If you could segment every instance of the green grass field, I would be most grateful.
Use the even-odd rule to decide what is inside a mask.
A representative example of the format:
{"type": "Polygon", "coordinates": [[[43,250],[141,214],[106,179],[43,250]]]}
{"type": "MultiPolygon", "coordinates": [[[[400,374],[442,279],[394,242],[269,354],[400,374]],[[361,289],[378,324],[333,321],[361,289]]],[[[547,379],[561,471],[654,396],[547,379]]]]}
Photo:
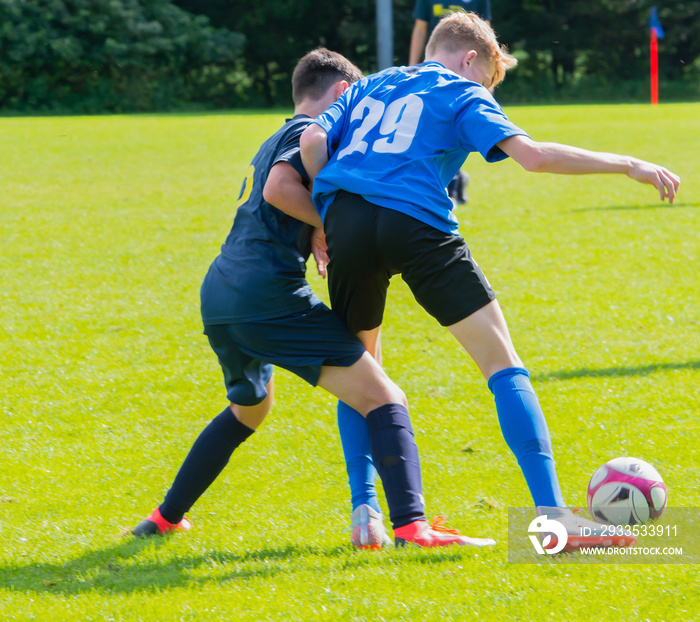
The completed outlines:
{"type": "MultiPolygon", "coordinates": [[[[218,365],[201,332],[198,304],[199,283],[229,229],[242,177],[259,143],[282,123],[284,111],[267,114],[0,119],[0,305],[0,401],[0,620],[651,620],[697,620],[700,583],[697,565],[574,564],[518,565],[508,563],[507,509],[531,504],[523,479],[501,436],[491,396],[474,365],[444,331],[419,308],[399,278],[392,287],[384,332],[385,367],[408,394],[422,457],[428,512],[445,514],[450,524],[471,535],[493,535],[500,543],[492,550],[356,552],[349,545],[349,500],[332,399],[285,372],[277,372],[276,406],[262,429],[235,454],[230,465],[191,513],[196,530],[156,541],[137,541],[124,534],[159,502],[196,435],[225,405],[218,365]]],[[[592,149],[628,153],[665,164],[684,178],[676,205],[661,204],[654,190],[618,176],[564,177],[527,174],[511,161],[489,166],[477,155],[468,160],[470,203],[457,211],[463,234],[500,297],[517,349],[531,372],[552,433],[564,495],[571,505],[585,505],[585,487],[594,469],[610,458],[630,454],[653,462],[666,480],[673,507],[700,507],[700,374],[700,157],[700,104],[688,105],[513,108],[507,112],[536,139],[568,142],[592,149]]],[[[313,275],[314,288],[326,299],[325,284],[313,275]]]]}

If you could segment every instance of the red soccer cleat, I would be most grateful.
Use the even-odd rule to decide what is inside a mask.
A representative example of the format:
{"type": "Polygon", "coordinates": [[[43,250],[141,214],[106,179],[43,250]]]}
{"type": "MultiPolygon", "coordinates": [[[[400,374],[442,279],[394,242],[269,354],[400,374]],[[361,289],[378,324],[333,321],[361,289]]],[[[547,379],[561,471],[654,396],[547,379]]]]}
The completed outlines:
{"type": "Polygon", "coordinates": [[[167,534],[176,531],[189,531],[192,526],[190,521],[184,516],[182,520],[175,524],[168,522],[161,515],[158,506],[149,517],[141,521],[131,532],[135,537],[143,537],[167,534]]]}
{"type": "Polygon", "coordinates": [[[445,518],[436,515],[430,525],[423,519],[398,528],[394,530],[395,542],[396,546],[404,546],[409,542],[425,548],[432,548],[456,545],[461,546],[474,546],[478,547],[491,546],[496,544],[495,540],[488,538],[473,538],[461,535],[457,530],[444,528],[445,518]]]}

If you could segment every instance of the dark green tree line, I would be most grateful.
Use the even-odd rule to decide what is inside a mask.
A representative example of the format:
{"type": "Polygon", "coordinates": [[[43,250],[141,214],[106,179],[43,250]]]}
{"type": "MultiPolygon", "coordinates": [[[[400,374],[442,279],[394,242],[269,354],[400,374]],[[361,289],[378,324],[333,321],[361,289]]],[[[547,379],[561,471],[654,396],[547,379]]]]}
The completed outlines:
{"type": "MultiPolygon", "coordinates": [[[[320,44],[344,54],[368,73],[376,69],[375,5],[373,0],[346,0],[340,3],[303,0],[153,0],[0,0],[0,109],[93,111],[167,109],[181,105],[216,107],[289,105],[291,72],[299,57],[320,44]]],[[[492,0],[494,29],[520,61],[499,91],[501,101],[542,101],[642,99],[648,91],[649,53],[648,19],[651,6],[656,4],[667,36],[660,43],[660,76],[663,95],[700,98],[700,0],[664,2],[657,0],[492,0]]],[[[406,63],[412,24],[413,0],[394,0],[394,47],[396,64],[406,63]]]]}
{"type": "MultiPolygon", "coordinates": [[[[520,65],[507,79],[499,94],[503,100],[530,101],[568,97],[572,99],[641,98],[646,93],[649,73],[649,16],[651,7],[656,4],[667,35],[660,45],[661,80],[677,84],[679,94],[700,96],[700,36],[700,0],[668,2],[656,0],[589,0],[585,3],[566,0],[492,0],[495,28],[501,40],[519,57],[520,65]]],[[[174,0],[181,8],[208,16],[212,24],[245,34],[244,66],[250,81],[246,96],[254,103],[286,103],[289,99],[289,76],[296,60],[305,52],[317,45],[325,45],[346,55],[366,71],[376,70],[375,5],[371,0],[347,0],[342,3],[320,3],[309,0],[258,0],[253,4],[238,0],[174,0]]],[[[413,0],[393,0],[395,63],[400,64],[407,62],[412,20],[413,0]]]]}
{"type": "Polygon", "coordinates": [[[222,95],[224,80],[234,69],[243,44],[242,35],[211,27],[205,17],[192,15],[176,7],[168,0],[0,0],[0,107],[16,109],[90,111],[147,110],[172,107],[173,103],[192,98],[193,94],[206,95],[214,99],[222,95]]]}
{"type": "MultiPolygon", "coordinates": [[[[179,7],[191,12],[206,15],[214,25],[245,34],[246,41],[243,62],[246,73],[250,77],[249,101],[258,104],[287,103],[291,93],[289,79],[294,65],[303,54],[320,45],[344,54],[365,71],[376,70],[376,40],[375,5],[373,0],[345,0],[341,2],[320,2],[316,0],[259,0],[253,3],[242,0],[174,0],[179,7]]],[[[408,33],[411,26],[412,0],[394,0],[395,40],[403,58],[408,56],[408,33]]]]}
{"type": "Polygon", "coordinates": [[[537,90],[549,87],[553,94],[579,84],[579,95],[585,98],[587,89],[599,86],[614,94],[616,85],[635,83],[645,89],[649,74],[649,19],[651,6],[657,5],[666,36],[659,44],[660,79],[685,85],[686,92],[700,94],[697,86],[700,81],[700,39],[695,35],[700,27],[700,2],[661,2],[653,0],[601,0],[585,2],[570,2],[566,0],[493,0],[494,25],[500,36],[520,59],[519,67],[503,88],[506,93],[512,86],[537,90]]]}

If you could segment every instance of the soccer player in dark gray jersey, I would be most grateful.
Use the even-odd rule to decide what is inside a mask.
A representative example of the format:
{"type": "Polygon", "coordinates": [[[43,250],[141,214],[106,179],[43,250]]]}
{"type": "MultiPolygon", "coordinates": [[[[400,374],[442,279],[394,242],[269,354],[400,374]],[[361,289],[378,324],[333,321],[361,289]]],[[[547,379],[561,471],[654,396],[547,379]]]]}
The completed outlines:
{"type": "Polygon", "coordinates": [[[296,171],[308,187],[308,181],[299,156],[299,137],[311,119],[302,113],[287,121],[284,126],[263,144],[249,168],[243,185],[233,226],[218,256],[212,264],[202,286],[202,316],[205,325],[224,324],[245,320],[274,318],[306,310],[319,302],[306,280],[306,262],[310,255],[313,226],[290,216],[265,201],[262,193],[270,171],[278,163],[287,163],[296,171]]]}

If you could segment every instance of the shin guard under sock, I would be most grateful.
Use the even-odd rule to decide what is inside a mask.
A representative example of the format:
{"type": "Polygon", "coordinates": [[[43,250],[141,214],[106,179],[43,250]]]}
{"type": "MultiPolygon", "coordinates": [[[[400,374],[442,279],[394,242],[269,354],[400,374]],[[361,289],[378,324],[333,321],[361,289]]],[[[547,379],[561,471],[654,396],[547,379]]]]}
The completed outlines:
{"type": "Polygon", "coordinates": [[[424,520],[424,508],[420,462],[408,411],[402,404],[387,404],[369,412],[367,419],[370,444],[373,461],[381,479],[389,508],[390,518],[394,529],[418,520],[424,520]]]}
{"type": "Polygon", "coordinates": [[[526,369],[514,367],[500,371],[492,376],[488,382],[489,389],[494,393],[499,422],[505,441],[517,459],[531,493],[535,506],[565,506],[557,477],[550,437],[546,422],[526,369]]]}

